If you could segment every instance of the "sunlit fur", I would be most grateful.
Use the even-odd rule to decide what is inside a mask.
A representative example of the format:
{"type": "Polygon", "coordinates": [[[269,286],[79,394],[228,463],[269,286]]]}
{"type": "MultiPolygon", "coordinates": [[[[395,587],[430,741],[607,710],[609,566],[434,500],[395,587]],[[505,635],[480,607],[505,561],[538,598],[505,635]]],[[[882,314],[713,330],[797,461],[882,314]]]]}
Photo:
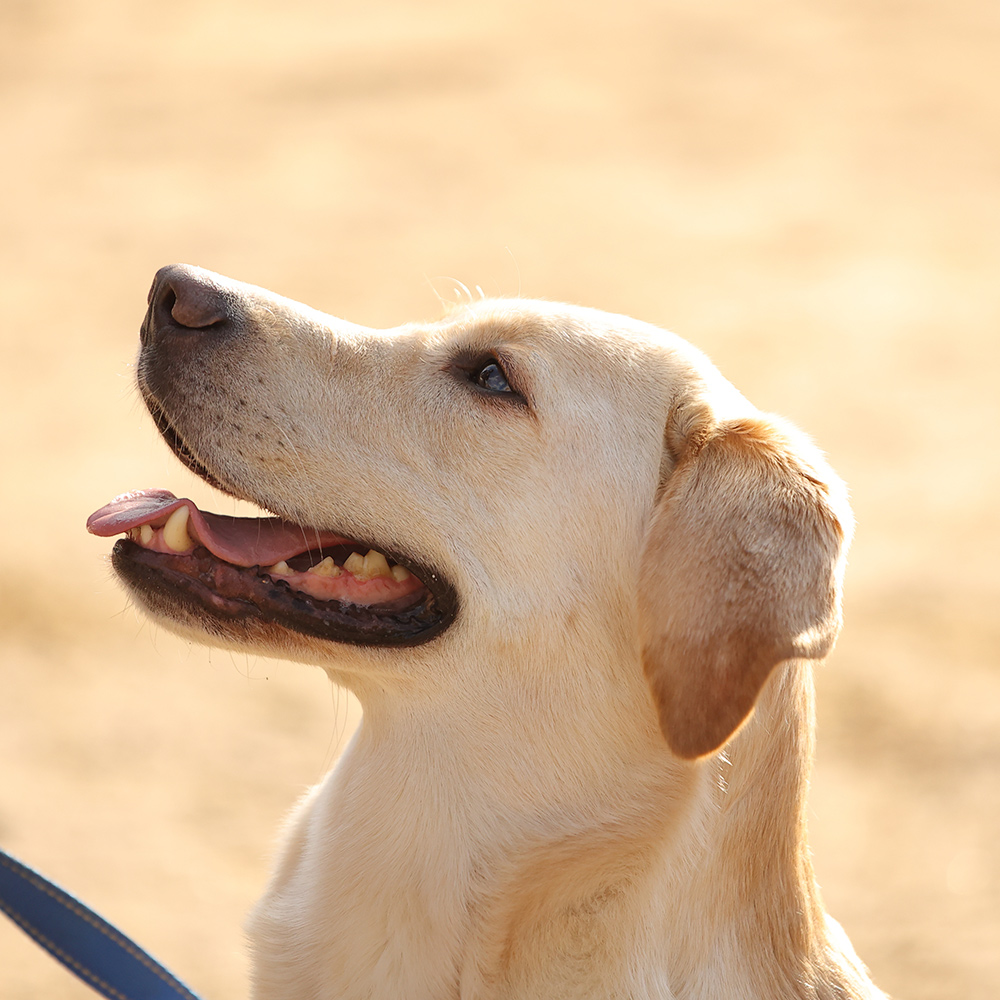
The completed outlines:
{"type": "MultiPolygon", "coordinates": [[[[444,635],[411,650],[362,649],[273,630],[244,638],[253,648],[316,663],[359,696],[364,721],[335,769],[298,804],[267,891],[250,919],[255,997],[397,1000],[647,998],[662,1000],[825,1000],[880,997],[838,926],[823,913],[806,846],[805,806],[813,733],[811,663],[828,652],[839,628],[839,586],[851,520],[842,486],[816,450],[797,432],[755,410],[697,350],[671,334],[624,317],[569,306],[525,301],[469,301],[439,321],[380,332],[353,326],[254,288],[191,269],[239,305],[238,337],[204,345],[197,358],[173,370],[172,420],[195,455],[225,487],[287,518],[379,543],[442,572],[460,596],[458,620],[444,635]],[[520,399],[478,394],[452,365],[471,351],[500,358],[520,399]]],[[[175,627],[210,642],[215,623],[188,619],[175,627]]]]}

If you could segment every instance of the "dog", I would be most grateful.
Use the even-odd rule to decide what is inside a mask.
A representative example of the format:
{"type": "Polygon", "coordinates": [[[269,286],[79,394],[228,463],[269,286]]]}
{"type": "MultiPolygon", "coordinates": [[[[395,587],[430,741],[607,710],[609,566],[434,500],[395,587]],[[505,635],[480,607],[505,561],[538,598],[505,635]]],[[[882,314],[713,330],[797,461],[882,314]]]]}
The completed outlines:
{"type": "Polygon", "coordinates": [[[160,432],[181,461],[208,482],[271,513],[260,519],[222,518],[162,489],[124,494],[90,517],[90,531],[117,539],[111,563],[139,605],[172,630],[198,641],[316,664],[358,696],[364,719],[334,770],[298,804],[268,889],[249,920],[255,997],[395,1000],[649,998],[660,1000],[838,1000],[881,997],[841,929],[823,910],[806,843],[806,794],[813,750],[812,663],[826,656],[839,632],[841,580],[852,523],[845,488],[815,447],[789,424],[756,410],[698,350],[672,334],[630,318],[573,306],[505,299],[462,303],[438,321],[372,331],[196,267],[175,264],[156,273],[142,329],[137,384],[160,432]]]}

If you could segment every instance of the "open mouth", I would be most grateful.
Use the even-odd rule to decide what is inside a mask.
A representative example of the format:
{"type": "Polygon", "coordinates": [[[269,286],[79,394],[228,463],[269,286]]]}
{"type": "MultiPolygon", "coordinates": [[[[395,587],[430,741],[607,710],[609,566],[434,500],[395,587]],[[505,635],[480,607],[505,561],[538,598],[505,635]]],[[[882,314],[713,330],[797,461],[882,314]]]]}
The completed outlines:
{"type": "Polygon", "coordinates": [[[275,517],[237,518],[201,511],[190,499],[178,498],[167,490],[144,490],[120,495],[90,516],[86,527],[98,536],[126,535],[115,544],[111,559],[116,570],[155,610],[207,618],[231,632],[249,619],[277,625],[309,636],[364,645],[413,645],[427,641],[445,629],[454,618],[456,604],[452,588],[435,573],[401,556],[383,552],[332,532],[300,526],[275,517]]]}

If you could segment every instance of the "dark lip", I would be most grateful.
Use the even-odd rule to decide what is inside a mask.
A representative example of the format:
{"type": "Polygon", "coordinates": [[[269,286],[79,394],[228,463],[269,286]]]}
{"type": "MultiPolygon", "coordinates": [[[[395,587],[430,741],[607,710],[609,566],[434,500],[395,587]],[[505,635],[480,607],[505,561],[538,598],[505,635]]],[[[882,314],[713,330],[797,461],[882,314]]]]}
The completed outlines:
{"type": "Polygon", "coordinates": [[[170,554],[152,551],[124,538],[117,541],[112,552],[112,566],[149,608],[174,619],[204,622],[206,615],[224,632],[233,636],[248,632],[248,625],[275,626],[315,638],[366,646],[401,647],[419,645],[439,635],[453,622],[457,608],[453,589],[438,577],[435,587],[426,583],[413,602],[369,606],[318,600],[258,573],[256,568],[238,567],[220,560],[201,547],[188,554],[170,554]]]}
{"type": "MultiPolygon", "coordinates": [[[[203,622],[206,613],[215,623],[257,621],[316,638],[367,646],[412,646],[424,643],[445,631],[457,617],[459,604],[456,590],[442,574],[402,553],[394,552],[371,540],[355,539],[361,546],[376,549],[415,575],[424,586],[425,597],[414,606],[403,609],[364,606],[334,601],[321,601],[289,588],[286,584],[267,581],[267,588],[257,582],[264,579],[252,569],[246,570],[215,558],[202,547],[190,556],[173,556],[148,550],[126,539],[119,539],[112,552],[112,565],[153,610],[177,618],[177,612],[203,622]],[[246,596],[222,596],[205,582],[211,574],[220,575],[232,586],[237,579],[247,584],[246,596]],[[214,565],[210,575],[207,563],[191,574],[192,567],[180,563],[198,553],[214,565]]],[[[225,485],[191,450],[141,375],[138,381],[141,394],[161,436],[181,462],[203,480],[227,495],[256,502],[225,485]]]]}

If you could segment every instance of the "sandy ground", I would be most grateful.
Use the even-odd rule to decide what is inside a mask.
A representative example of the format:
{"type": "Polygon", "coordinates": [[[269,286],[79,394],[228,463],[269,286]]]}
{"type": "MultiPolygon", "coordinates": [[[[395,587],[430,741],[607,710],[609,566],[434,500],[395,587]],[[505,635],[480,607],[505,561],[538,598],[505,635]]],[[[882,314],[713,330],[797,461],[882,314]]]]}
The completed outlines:
{"type": "MultiPolygon", "coordinates": [[[[373,326],[436,315],[457,280],[488,292],[568,299],[661,322],[701,345],[758,405],[787,415],[813,434],[851,485],[860,525],[849,572],[846,633],[819,675],[820,749],[812,802],[812,839],[826,898],[884,989],[909,1000],[986,1000],[999,995],[1000,637],[997,524],[1000,271],[1000,7],[992,0],[710,4],[685,0],[311,3],[6,0],[0,4],[0,367],[4,484],[0,501],[0,842],[84,896],[210,998],[241,997],[247,988],[241,920],[264,882],[278,826],[299,793],[327,769],[357,718],[353,702],[308,668],[191,648],[139,619],[108,575],[105,542],[84,534],[85,516],[118,491],[161,484],[223,512],[234,506],[191,478],[162,447],[130,385],[135,336],[153,270],[176,259],[200,264],[373,326]]],[[[91,996],[9,925],[0,924],[0,997],[10,1000],[91,996]]]]}

